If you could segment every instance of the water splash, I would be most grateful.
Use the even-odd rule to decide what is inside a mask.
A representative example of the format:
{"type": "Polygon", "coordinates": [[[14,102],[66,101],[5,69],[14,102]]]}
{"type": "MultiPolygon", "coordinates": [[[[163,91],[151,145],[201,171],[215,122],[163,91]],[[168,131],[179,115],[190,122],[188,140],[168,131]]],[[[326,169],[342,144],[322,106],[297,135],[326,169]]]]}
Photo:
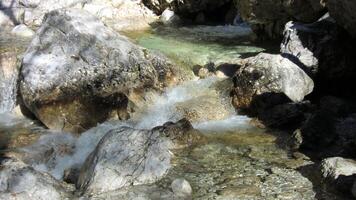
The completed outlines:
{"type": "Polygon", "coordinates": [[[106,122],[81,134],[81,137],[76,137],[68,133],[62,133],[54,132],[41,136],[39,140],[34,144],[28,147],[21,149],[31,155],[28,162],[37,170],[50,173],[54,177],[59,180],[63,178],[64,172],[67,169],[78,166],[81,166],[90,153],[94,150],[97,145],[102,137],[108,132],[113,129],[123,126],[128,126],[130,125],[122,122],[106,122]],[[37,156],[43,154],[43,152],[53,152],[44,160],[42,160],[41,156],[37,156]]]}
{"type": "Polygon", "coordinates": [[[17,79],[17,74],[13,74],[8,77],[5,76],[0,73],[0,78],[1,76],[0,83],[0,113],[2,113],[11,112],[16,105],[16,101],[17,79]]]}
{"type": "Polygon", "coordinates": [[[139,117],[136,117],[135,121],[137,121],[135,127],[143,129],[150,129],[156,126],[161,125],[168,121],[176,121],[183,118],[183,114],[179,112],[176,107],[177,104],[183,102],[188,101],[195,98],[199,98],[205,95],[211,91],[211,86],[219,80],[218,78],[214,77],[209,78],[200,80],[195,80],[186,82],[181,85],[176,86],[172,88],[168,88],[162,95],[157,94],[150,98],[149,106],[143,111],[139,117]]]}

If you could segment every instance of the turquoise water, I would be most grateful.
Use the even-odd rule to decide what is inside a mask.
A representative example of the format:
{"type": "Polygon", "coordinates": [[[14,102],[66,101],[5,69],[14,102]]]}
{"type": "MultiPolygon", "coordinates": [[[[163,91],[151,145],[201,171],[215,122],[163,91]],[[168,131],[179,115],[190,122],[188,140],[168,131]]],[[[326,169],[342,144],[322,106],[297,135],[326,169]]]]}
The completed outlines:
{"type": "Polygon", "coordinates": [[[191,28],[186,27],[180,28],[157,28],[150,31],[138,33],[124,33],[129,37],[135,41],[139,45],[149,49],[158,51],[163,53],[170,58],[186,66],[191,67],[195,65],[204,65],[210,63],[217,65],[225,63],[239,63],[242,57],[259,53],[266,50],[265,48],[255,45],[251,42],[253,35],[248,27],[240,27],[226,26],[219,27],[199,26],[191,28]]]}

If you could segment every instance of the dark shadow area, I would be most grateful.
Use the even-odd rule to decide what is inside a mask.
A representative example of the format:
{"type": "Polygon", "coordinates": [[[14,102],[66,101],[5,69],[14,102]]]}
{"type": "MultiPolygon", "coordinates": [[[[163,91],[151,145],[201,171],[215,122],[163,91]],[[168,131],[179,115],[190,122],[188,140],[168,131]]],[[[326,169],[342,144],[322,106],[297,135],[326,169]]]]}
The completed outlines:
{"type": "Polygon", "coordinates": [[[225,64],[220,64],[222,65],[217,66],[216,70],[222,72],[225,76],[230,77],[230,78],[234,76],[241,66],[236,64],[223,63],[225,64]]]}
{"type": "Polygon", "coordinates": [[[321,200],[350,200],[354,199],[352,196],[351,191],[352,185],[355,178],[354,176],[344,177],[346,176],[340,176],[336,181],[332,181],[324,180],[322,176],[320,170],[319,162],[315,162],[317,163],[299,167],[297,170],[313,184],[313,189],[316,194],[316,199],[321,200]]]}
{"type": "Polygon", "coordinates": [[[240,111],[244,112],[243,113],[256,118],[263,123],[266,127],[271,128],[275,128],[280,130],[289,131],[294,130],[300,127],[302,123],[306,119],[305,113],[311,112],[313,109],[313,107],[308,101],[296,103],[292,102],[284,93],[272,93],[266,93],[259,95],[255,95],[252,100],[249,107],[240,111]]]}
{"type": "MultiPolygon", "coordinates": [[[[313,78],[315,85],[313,93],[307,97],[310,99],[317,102],[323,96],[330,95],[348,98],[356,99],[356,91],[353,86],[356,84],[356,51],[354,50],[356,45],[356,40],[351,37],[344,29],[338,26],[328,18],[311,24],[294,23],[292,27],[293,33],[288,33],[292,35],[295,34],[296,37],[291,37],[287,34],[282,43],[283,45],[292,43],[290,48],[296,48],[293,43],[296,38],[302,43],[302,48],[305,48],[309,50],[317,60],[317,63],[313,66],[306,66],[296,55],[292,55],[292,53],[283,53],[282,56],[289,59],[305,71],[309,75],[313,78]]],[[[311,61],[311,56],[307,58],[311,61]]]]}

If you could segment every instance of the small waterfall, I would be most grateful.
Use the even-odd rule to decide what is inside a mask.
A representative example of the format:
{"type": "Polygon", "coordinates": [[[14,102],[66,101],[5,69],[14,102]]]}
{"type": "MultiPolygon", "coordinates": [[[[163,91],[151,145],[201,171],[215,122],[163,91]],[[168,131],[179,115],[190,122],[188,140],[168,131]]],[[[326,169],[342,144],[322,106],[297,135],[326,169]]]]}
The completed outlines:
{"type": "Polygon", "coordinates": [[[6,70],[6,64],[0,67],[0,113],[4,113],[12,111],[16,105],[17,83],[18,78],[17,74],[17,70],[6,70]]]}

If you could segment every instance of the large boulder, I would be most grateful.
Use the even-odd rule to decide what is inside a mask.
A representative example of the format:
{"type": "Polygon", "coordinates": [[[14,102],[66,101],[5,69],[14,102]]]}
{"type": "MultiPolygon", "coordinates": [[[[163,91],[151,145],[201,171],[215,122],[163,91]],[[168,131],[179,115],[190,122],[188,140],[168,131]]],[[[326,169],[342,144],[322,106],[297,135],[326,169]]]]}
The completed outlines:
{"type": "Polygon", "coordinates": [[[162,126],[157,127],[151,130],[139,130],[126,127],[122,127],[109,131],[101,140],[93,152],[89,156],[82,167],[77,185],[78,188],[87,194],[108,192],[122,188],[126,186],[148,184],[156,182],[166,175],[171,167],[171,160],[173,157],[172,151],[175,149],[189,146],[198,142],[202,137],[199,132],[195,131],[187,120],[181,120],[176,123],[167,123],[162,126]]]}
{"type": "Polygon", "coordinates": [[[313,90],[314,85],[313,81],[306,73],[290,60],[279,55],[276,55],[261,53],[256,56],[249,58],[243,61],[244,63],[233,78],[234,86],[232,93],[233,97],[233,105],[238,109],[249,109],[253,102],[262,97],[273,95],[278,97],[276,99],[268,98],[268,100],[276,101],[276,105],[286,102],[285,97],[294,102],[299,102],[303,100],[306,95],[310,94],[313,90]]]}
{"type": "Polygon", "coordinates": [[[0,174],[0,199],[17,200],[29,200],[36,199],[40,200],[51,199],[56,200],[69,199],[73,198],[74,187],[65,183],[55,180],[54,178],[47,174],[36,171],[22,162],[15,159],[8,159],[2,162],[0,174]]]}
{"type": "Polygon", "coordinates": [[[330,92],[334,94],[339,94],[343,93],[349,96],[353,94],[352,88],[344,87],[346,86],[354,84],[354,78],[356,74],[356,63],[355,54],[353,49],[355,45],[351,38],[335,24],[334,20],[327,15],[325,15],[322,19],[314,23],[309,24],[305,24],[294,22],[289,22],[285,25],[283,42],[281,44],[281,53],[293,61],[310,75],[312,76],[318,90],[324,93],[330,92]]]}
{"type": "Polygon", "coordinates": [[[291,19],[295,19],[302,22],[312,22],[318,19],[321,15],[324,9],[324,4],[322,1],[312,0],[299,0],[293,1],[285,0],[281,1],[267,0],[235,0],[236,7],[239,9],[242,18],[246,21],[252,24],[254,29],[258,35],[266,34],[270,37],[278,37],[282,32],[284,24],[291,19]]]}
{"type": "Polygon", "coordinates": [[[113,116],[113,111],[118,114],[119,118],[128,118],[124,113],[127,107],[129,94],[151,88],[160,88],[172,80],[175,73],[173,65],[160,55],[151,53],[133,44],[126,38],[108,28],[94,16],[87,12],[75,9],[67,10],[56,10],[46,14],[43,24],[34,37],[24,56],[22,64],[20,86],[20,93],[23,102],[30,111],[49,128],[66,130],[72,132],[81,132],[113,116]]]}
{"type": "Polygon", "coordinates": [[[355,13],[356,7],[356,2],[352,0],[328,0],[327,2],[327,6],[331,16],[336,20],[338,24],[345,28],[354,37],[356,37],[356,19],[355,21],[356,15],[356,11],[355,13]]]}

